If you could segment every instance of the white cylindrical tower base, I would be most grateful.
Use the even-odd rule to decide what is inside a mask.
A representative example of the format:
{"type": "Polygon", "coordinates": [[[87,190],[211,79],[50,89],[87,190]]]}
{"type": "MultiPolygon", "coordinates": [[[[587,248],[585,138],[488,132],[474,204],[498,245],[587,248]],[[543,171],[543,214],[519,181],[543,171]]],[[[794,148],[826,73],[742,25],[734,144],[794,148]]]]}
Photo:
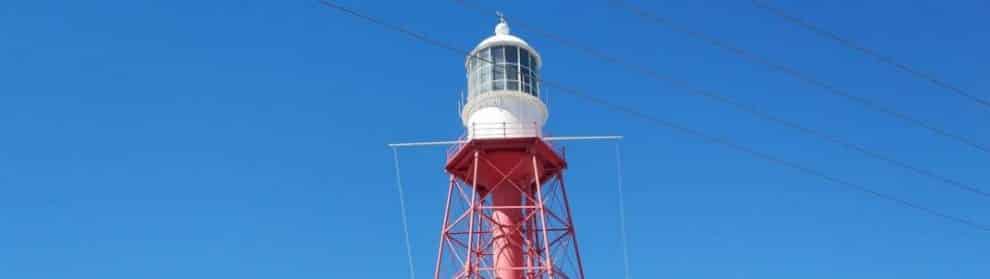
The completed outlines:
{"type": "Polygon", "coordinates": [[[513,91],[493,91],[477,96],[466,105],[462,111],[462,120],[467,130],[467,139],[505,138],[542,137],[542,130],[547,118],[547,108],[539,98],[513,91]]]}

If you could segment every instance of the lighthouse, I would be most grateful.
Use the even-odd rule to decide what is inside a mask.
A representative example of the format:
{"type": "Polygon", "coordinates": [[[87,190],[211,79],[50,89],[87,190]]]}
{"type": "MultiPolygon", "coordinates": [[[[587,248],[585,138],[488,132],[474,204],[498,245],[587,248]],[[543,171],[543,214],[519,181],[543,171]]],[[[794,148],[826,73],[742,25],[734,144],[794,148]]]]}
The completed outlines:
{"type": "Polygon", "coordinates": [[[459,115],[466,130],[464,138],[448,150],[445,169],[449,176],[449,186],[444,211],[434,278],[487,278],[496,279],[549,278],[584,278],[571,209],[565,189],[563,173],[567,166],[562,149],[552,144],[544,137],[543,128],[548,118],[548,108],[541,98],[540,71],[543,61],[539,53],[524,40],[512,34],[508,22],[500,14],[493,35],[483,40],[470,52],[465,61],[468,95],[459,115]]]}

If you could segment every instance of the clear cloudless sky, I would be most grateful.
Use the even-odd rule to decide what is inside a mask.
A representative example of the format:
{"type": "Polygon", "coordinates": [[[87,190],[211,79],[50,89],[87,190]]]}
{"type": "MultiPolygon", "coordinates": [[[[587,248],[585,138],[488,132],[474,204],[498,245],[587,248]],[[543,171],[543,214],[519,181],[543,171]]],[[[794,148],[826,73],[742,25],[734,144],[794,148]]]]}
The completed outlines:
{"type": "MultiPolygon", "coordinates": [[[[0,278],[408,278],[391,153],[385,143],[453,139],[461,134],[456,102],[465,85],[462,58],[307,1],[83,1],[7,0],[0,4],[0,278]]],[[[633,278],[990,278],[990,234],[906,208],[598,107],[548,88],[551,113],[548,130],[555,135],[622,135],[631,263],[633,278]]],[[[474,2],[504,12],[513,20],[534,25],[720,93],[990,192],[990,155],[856,105],[692,39],[639,19],[602,1],[483,1],[474,2]]],[[[984,224],[990,224],[990,201],[758,119],[605,63],[515,26],[513,31],[536,47],[545,59],[544,78],[792,160],[876,190],[984,224]]],[[[820,77],[854,94],[877,101],[984,144],[990,144],[989,110],[795,27],[743,1],[634,1],[668,18],[820,77]]],[[[990,98],[987,1],[842,1],[772,1],[774,5],[940,77],[983,98],[990,98]]],[[[588,278],[621,278],[622,267],[613,144],[607,143],[568,143],[568,183],[588,278]]],[[[400,150],[417,277],[431,277],[446,186],[442,147],[400,150]]],[[[492,33],[495,15],[480,15],[448,1],[344,1],[340,3],[468,49],[492,33]]]]}

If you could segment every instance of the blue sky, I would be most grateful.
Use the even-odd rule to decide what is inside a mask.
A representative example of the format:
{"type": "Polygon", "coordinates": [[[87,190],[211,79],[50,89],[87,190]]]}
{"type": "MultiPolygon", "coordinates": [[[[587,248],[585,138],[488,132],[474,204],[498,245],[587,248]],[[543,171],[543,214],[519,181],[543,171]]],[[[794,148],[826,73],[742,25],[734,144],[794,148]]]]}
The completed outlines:
{"type": "MultiPolygon", "coordinates": [[[[316,1],[13,1],[0,5],[0,213],[0,278],[403,278],[408,277],[388,142],[451,139],[461,134],[456,107],[458,93],[465,88],[462,58],[319,6],[316,1]]],[[[551,113],[548,130],[555,135],[622,134],[632,271],[634,278],[987,278],[990,274],[990,235],[856,192],[632,119],[548,89],[551,113]]],[[[989,155],[855,105],[609,6],[607,2],[527,1],[478,1],[513,17],[734,98],[958,180],[990,190],[989,155]]],[[[544,78],[792,160],[877,190],[990,225],[989,201],[766,122],[583,55],[577,51],[514,28],[544,55],[544,78]]],[[[990,143],[990,111],[788,24],[742,1],[664,1],[639,4],[661,15],[815,75],[857,95],[876,100],[982,143],[990,143]]],[[[990,61],[985,1],[774,1],[775,5],[938,76],[984,98],[990,98],[985,67],[990,61]]],[[[621,272],[613,146],[601,143],[568,143],[568,185],[589,278],[619,278],[621,272]]],[[[419,278],[430,276],[444,196],[443,149],[402,150],[413,251],[419,278]]],[[[340,1],[346,5],[468,49],[492,32],[495,16],[480,16],[449,1],[340,1]]]]}

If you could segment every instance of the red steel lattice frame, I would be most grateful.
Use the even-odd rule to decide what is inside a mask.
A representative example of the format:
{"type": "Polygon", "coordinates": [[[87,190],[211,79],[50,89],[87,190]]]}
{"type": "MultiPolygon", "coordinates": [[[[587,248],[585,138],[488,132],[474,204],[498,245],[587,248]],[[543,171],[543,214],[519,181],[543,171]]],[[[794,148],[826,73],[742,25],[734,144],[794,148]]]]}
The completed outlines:
{"type": "Polygon", "coordinates": [[[449,187],[444,214],[434,278],[492,278],[508,279],[551,278],[585,278],[563,176],[566,163],[549,145],[537,138],[518,139],[474,140],[464,145],[448,162],[447,169],[450,174],[449,187]]]}

